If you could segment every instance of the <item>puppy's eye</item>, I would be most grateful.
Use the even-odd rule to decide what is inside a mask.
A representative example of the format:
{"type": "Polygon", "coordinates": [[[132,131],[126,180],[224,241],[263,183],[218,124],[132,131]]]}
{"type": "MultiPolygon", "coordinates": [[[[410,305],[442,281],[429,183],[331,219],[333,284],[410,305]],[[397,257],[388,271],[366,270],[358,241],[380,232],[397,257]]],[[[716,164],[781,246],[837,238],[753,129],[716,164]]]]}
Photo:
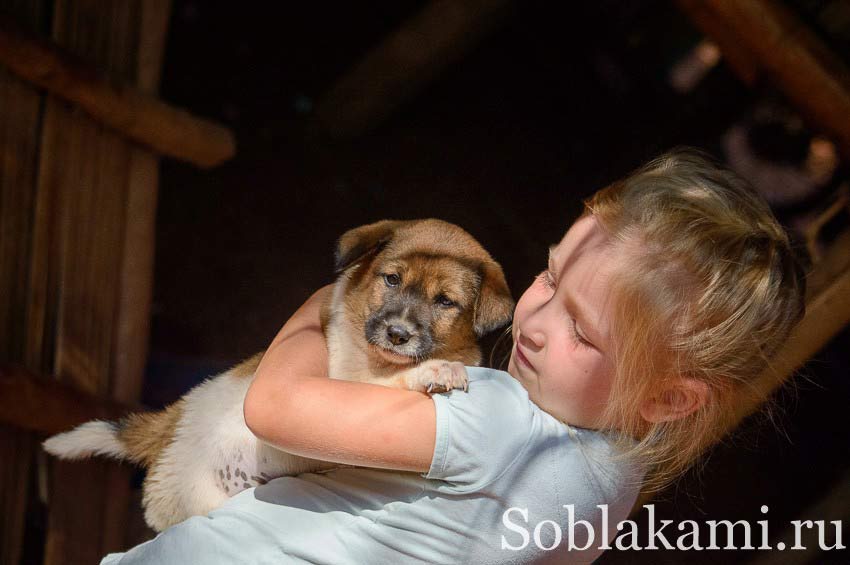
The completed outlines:
{"type": "Polygon", "coordinates": [[[442,306],[446,307],[450,307],[455,305],[455,303],[447,297],[444,295],[440,295],[436,297],[436,302],[442,306]]]}
{"type": "Polygon", "coordinates": [[[391,287],[395,287],[399,285],[401,281],[399,275],[395,274],[385,274],[384,279],[387,286],[391,287]]]}

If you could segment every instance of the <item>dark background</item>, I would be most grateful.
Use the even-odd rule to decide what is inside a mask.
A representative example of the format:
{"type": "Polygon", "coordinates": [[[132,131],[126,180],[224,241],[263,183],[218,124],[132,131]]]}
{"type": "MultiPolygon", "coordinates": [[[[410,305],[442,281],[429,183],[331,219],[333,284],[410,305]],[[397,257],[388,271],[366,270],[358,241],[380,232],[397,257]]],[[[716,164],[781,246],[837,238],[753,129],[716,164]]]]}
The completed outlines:
{"type": "MultiPolygon", "coordinates": [[[[266,347],[285,320],[314,290],[332,280],[333,242],[347,229],[380,219],[437,217],[460,224],[479,240],[503,266],[516,298],[545,264],[547,245],[557,242],[581,208],[581,199],[666,149],[681,144],[699,146],[722,157],[721,136],[733,124],[747,118],[761,101],[777,95],[768,89],[747,90],[721,61],[691,92],[679,93],[669,86],[670,69],[702,39],[671,3],[658,1],[517,2],[501,26],[371,132],[347,140],[330,139],[316,127],[312,106],[348,68],[424,3],[408,1],[338,2],[210,2],[175,0],[161,91],[163,99],[226,124],[237,133],[238,157],[208,172],[172,161],[163,161],[158,213],[153,327],[144,402],[155,407],[172,401],[200,380],[266,347]]],[[[848,472],[847,373],[850,334],[843,332],[778,396],[772,420],[759,415],[748,420],[738,434],[713,452],[700,473],[692,473],[656,499],[658,519],[764,520],[758,508],[768,504],[771,534],[779,536],[790,518],[820,518],[806,513],[848,472]]],[[[750,552],[726,552],[607,552],[602,563],[743,561],[755,557],[750,552]]],[[[847,551],[818,556],[818,562],[847,562],[847,551]]],[[[802,205],[782,212],[790,220],[808,210],[802,205]]]]}

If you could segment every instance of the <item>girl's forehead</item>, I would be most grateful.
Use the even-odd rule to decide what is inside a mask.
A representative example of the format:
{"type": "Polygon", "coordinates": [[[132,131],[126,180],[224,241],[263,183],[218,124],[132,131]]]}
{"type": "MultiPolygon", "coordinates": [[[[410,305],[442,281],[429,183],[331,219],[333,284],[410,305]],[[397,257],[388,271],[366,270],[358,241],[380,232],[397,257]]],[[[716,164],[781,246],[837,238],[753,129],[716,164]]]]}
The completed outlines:
{"type": "Polygon", "coordinates": [[[570,227],[557,245],[553,246],[552,251],[558,255],[569,254],[576,252],[588,251],[592,249],[601,250],[601,248],[610,247],[610,238],[606,231],[602,228],[597,219],[593,215],[588,215],[580,218],[570,227]]]}
{"type": "Polygon", "coordinates": [[[551,265],[563,284],[560,288],[565,301],[585,332],[595,344],[605,351],[610,346],[610,336],[612,295],[616,292],[612,284],[619,275],[629,271],[632,260],[636,257],[630,250],[629,244],[617,243],[593,216],[584,216],[575,222],[557,245],[550,248],[551,265]]]}

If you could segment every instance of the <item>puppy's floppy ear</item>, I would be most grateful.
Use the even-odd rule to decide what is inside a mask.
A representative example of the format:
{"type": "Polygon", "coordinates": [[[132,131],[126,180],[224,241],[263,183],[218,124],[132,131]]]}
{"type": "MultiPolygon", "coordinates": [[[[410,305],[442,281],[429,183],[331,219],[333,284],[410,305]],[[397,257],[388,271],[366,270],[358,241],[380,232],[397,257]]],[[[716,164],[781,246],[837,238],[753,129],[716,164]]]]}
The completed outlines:
{"type": "Polygon", "coordinates": [[[380,250],[385,244],[389,242],[397,229],[406,222],[391,220],[383,220],[378,222],[354,228],[344,233],[338,241],[335,253],[335,272],[338,274],[360,261],[367,256],[380,250]]]}
{"type": "Polygon", "coordinates": [[[480,271],[482,280],[478,298],[475,306],[474,319],[474,331],[479,337],[508,323],[512,318],[515,304],[513,300],[502,270],[499,264],[493,261],[489,261],[482,264],[480,271]]]}

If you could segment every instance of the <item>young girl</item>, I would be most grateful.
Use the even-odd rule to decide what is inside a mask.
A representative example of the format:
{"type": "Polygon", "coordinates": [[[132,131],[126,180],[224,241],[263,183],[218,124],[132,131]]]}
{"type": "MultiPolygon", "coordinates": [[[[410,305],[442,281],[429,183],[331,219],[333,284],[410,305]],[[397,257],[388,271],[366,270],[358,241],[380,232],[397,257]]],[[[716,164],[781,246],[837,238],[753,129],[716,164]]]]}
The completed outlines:
{"type": "Polygon", "coordinates": [[[663,156],[590,198],[584,214],[550,250],[549,263],[518,301],[512,327],[513,345],[507,372],[468,367],[469,389],[433,395],[327,378],[327,353],[319,321],[319,305],[328,287],[315,294],[290,319],[268,349],[243,405],[247,424],[258,437],[288,452],[350,465],[326,473],[284,477],[239,494],[208,516],[191,518],[126,553],[107,556],[102,563],[462,563],[591,562],[617,533],[613,525],[626,518],[641,487],[660,487],[679,475],[703,450],[718,439],[726,411],[764,370],[803,312],[803,280],[787,238],[762,200],[739,178],[692,151],[676,151],[663,156]]]}

